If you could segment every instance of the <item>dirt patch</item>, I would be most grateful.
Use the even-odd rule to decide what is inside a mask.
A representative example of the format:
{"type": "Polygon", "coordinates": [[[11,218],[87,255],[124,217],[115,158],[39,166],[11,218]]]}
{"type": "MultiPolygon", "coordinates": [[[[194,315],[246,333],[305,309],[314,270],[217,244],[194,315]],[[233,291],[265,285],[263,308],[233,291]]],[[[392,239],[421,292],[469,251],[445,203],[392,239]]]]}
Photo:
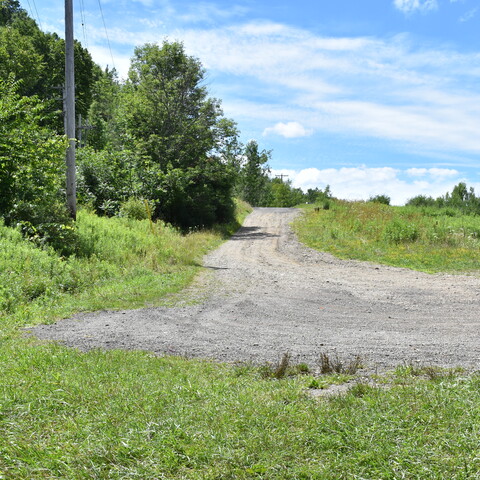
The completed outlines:
{"type": "Polygon", "coordinates": [[[260,363],[278,360],[284,352],[290,352],[293,361],[315,364],[321,352],[334,352],[345,358],[360,355],[371,370],[381,370],[407,363],[448,367],[461,366],[477,369],[480,364],[480,278],[471,276],[434,275],[362,262],[340,260],[330,255],[306,248],[297,241],[289,226],[299,211],[294,209],[259,208],[247,217],[243,227],[227,242],[203,259],[206,270],[189,289],[179,295],[175,306],[138,310],[84,314],[49,325],[35,327],[32,331],[38,338],[56,340],[81,349],[140,349],[162,354],[184,355],[230,362],[241,361],[260,363]]]}

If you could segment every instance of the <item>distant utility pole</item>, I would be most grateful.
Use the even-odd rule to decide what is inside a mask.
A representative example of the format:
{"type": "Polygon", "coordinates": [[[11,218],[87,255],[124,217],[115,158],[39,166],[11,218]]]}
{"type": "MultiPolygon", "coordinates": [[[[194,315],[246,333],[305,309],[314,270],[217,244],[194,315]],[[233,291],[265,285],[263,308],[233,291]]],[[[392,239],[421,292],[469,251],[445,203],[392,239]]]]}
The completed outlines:
{"type": "Polygon", "coordinates": [[[82,120],[82,116],[83,115],[79,114],[76,128],[77,132],[78,142],[78,147],[81,148],[85,147],[85,143],[83,141],[83,129],[87,132],[96,128],[95,126],[90,125],[87,123],[83,124],[82,120]]]}
{"type": "Polygon", "coordinates": [[[289,175],[284,174],[280,174],[275,176],[277,177],[275,178],[280,178],[283,183],[283,178],[286,177],[286,179],[289,175]]]}
{"type": "Polygon", "coordinates": [[[73,21],[73,0],[65,0],[65,130],[69,143],[66,156],[66,186],[67,206],[71,216],[75,221],[76,217],[76,180],[75,157],[75,87],[74,64],[74,44],[73,21]]]}

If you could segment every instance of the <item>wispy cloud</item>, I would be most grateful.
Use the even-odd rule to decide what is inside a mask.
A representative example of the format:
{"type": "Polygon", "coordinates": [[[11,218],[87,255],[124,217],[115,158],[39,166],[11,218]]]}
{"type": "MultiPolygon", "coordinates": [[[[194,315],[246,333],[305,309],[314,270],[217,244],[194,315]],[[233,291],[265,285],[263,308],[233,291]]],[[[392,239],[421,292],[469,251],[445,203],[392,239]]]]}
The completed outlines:
{"type": "Polygon", "coordinates": [[[476,16],[479,10],[479,7],[475,7],[468,11],[462,16],[460,17],[459,21],[463,23],[464,22],[470,21],[472,19],[476,16]]]}
{"type": "Polygon", "coordinates": [[[339,132],[397,141],[430,149],[480,153],[480,95],[475,88],[480,76],[479,53],[463,54],[445,49],[426,49],[416,46],[408,36],[397,36],[387,39],[363,38],[324,38],[305,31],[278,24],[253,22],[248,24],[212,30],[190,30],[179,32],[187,47],[217,76],[229,74],[230,96],[225,101],[225,106],[234,118],[238,114],[255,121],[264,133],[280,133],[284,119],[289,118],[311,129],[339,132]],[[258,100],[259,92],[262,96],[261,105],[258,100]]]}
{"type": "MultiPolygon", "coordinates": [[[[211,1],[181,9],[171,0],[141,0],[145,7],[137,17],[126,15],[132,3],[123,0],[115,4],[118,19],[107,19],[108,36],[113,50],[117,69],[125,78],[134,46],[161,41],[165,38],[183,41],[188,53],[198,57],[207,70],[209,86],[214,95],[223,99],[225,113],[247,126],[249,136],[269,135],[274,142],[274,134],[293,139],[309,135],[309,139],[330,132],[350,138],[355,137],[387,142],[398,150],[440,157],[446,155],[463,157],[473,166],[480,155],[480,93],[477,88],[480,78],[480,52],[463,53],[443,46],[425,47],[407,34],[399,34],[388,37],[362,36],[327,36],[274,21],[242,21],[244,10],[234,4],[231,10],[221,9],[211,1]],[[205,12],[215,21],[225,20],[218,25],[200,21],[205,12]]],[[[103,25],[92,18],[88,23],[89,48],[97,62],[111,65],[111,59],[107,50],[103,25]]],[[[426,12],[437,8],[437,2],[432,0],[395,0],[394,6],[405,13],[426,12]]]]}
{"type": "Polygon", "coordinates": [[[406,14],[410,14],[418,11],[421,12],[426,12],[438,9],[438,4],[437,0],[394,0],[394,6],[399,10],[406,14]]]}

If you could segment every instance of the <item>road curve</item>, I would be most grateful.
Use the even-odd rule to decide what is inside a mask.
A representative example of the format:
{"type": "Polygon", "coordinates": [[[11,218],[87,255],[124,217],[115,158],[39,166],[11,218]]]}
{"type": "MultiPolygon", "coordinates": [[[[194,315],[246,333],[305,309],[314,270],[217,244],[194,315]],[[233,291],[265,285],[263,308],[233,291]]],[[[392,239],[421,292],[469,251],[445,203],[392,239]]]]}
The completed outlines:
{"type": "Polygon", "coordinates": [[[328,254],[314,251],[298,243],[288,224],[301,212],[295,209],[257,208],[248,216],[242,228],[227,242],[204,258],[205,271],[190,288],[177,297],[177,306],[125,311],[84,314],[49,325],[39,326],[31,330],[38,338],[54,340],[85,350],[94,348],[147,350],[160,354],[175,354],[230,362],[245,361],[259,363],[278,360],[286,351],[296,360],[314,365],[321,352],[336,353],[345,359],[360,355],[370,370],[382,370],[407,363],[448,367],[461,366],[474,369],[480,367],[480,279],[473,276],[433,275],[361,262],[340,260],[328,254]]]}

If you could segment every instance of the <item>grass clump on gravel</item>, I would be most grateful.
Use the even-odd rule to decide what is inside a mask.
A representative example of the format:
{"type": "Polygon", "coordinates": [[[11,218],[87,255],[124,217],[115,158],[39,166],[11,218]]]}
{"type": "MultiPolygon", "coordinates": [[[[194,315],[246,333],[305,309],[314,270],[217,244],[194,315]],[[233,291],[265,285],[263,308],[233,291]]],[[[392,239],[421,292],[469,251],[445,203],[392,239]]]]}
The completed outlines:
{"type": "Polygon", "coordinates": [[[480,217],[462,214],[460,210],[410,206],[402,207],[394,207],[374,202],[350,202],[334,200],[328,210],[305,208],[305,214],[294,223],[294,227],[301,241],[313,248],[331,253],[343,259],[355,259],[380,263],[428,272],[447,272],[452,273],[480,271],[478,257],[480,246],[480,217]]]}

